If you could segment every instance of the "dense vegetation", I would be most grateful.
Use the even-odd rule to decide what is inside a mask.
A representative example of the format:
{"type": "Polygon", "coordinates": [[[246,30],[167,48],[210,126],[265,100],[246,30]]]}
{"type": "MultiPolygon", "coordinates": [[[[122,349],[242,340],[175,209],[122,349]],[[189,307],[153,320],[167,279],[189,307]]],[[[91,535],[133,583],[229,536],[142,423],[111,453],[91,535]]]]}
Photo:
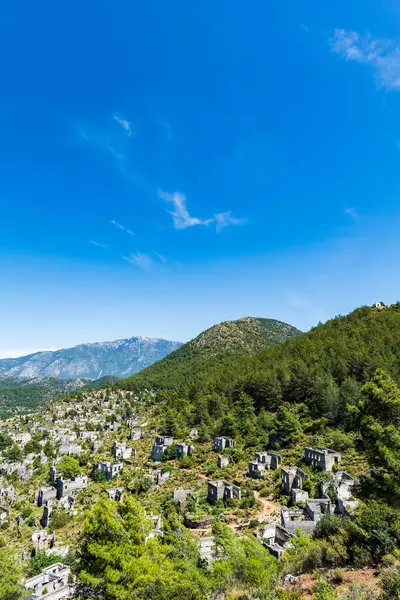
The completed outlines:
{"type": "Polygon", "coordinates": [[[188,386],[207,379],[212,372],[218,378],[225,365],[237,357],[253,355],[268,347],[277,345],[289,339],[296,338],[302,333],[297,329],[285,323],[272,319],[247,317],[239,320],[224,322],[207,330],[160,361],[142,371],[139,380],[135,375],[121,382],[121,387],[125,388],[131,385],[135,386],[139,381],[152,387],[188,388],[188,386]]]}
{"type": "Polygon", "coordinates": [[[400,384],[400,303],[381,311],[365,306],[344,317],[338,317],[294,339],[266,349],[257,355],[245,356],[234,354],[225,356],[206,353],[194,356],[190,343],[164,359],[133,377],[118,382],[118,386],[129,389],[157,388],[159,400],[166,400],[169,408],[176,412],[183,425],[202,425],[207,429],[212,422],[212,433],[222,430],[221,419],[226,421],[227,416],[243,404],[243,393],[249,400],[258,415],[262,410],[275,412],[279,407],[290,406],[292,411],[305,410],[312,420],[324,418],[329,425],[338,425],[352,429],[353,416],[345,407],[356,404],[360,396],[362,386],[373,377],[377,368],[386,370],[396,383],[400,384]]]}
{"type": "Polygon", "coordinates": [[[255,539],[235,537],[229,529],[220,524],[216,531],[221,552],[225,551],[225,558],[210,567],[201,564],[198,547],[194,538],[177,520],[175,505],[170,505],[165,524],[165,534],[163,539],[156,537],[148,539],[151,528],[151,523],[138,500],[128,496],[122,504],[102,499],[86,519],[80,564],[81,568],[78,595],[81,599],[92,598],[116,598],[126,600],[151,598],[155,600],[198,600],[209,598],[211,592],[221,594],[235,587],[256,589],[266,597],[270,593],[276,573],[276,563],[268,553],[255,539]]]}
{"type": "Polygon", "coordinates": [[[28,411],[36,411],[40,409],[45,405],[77,389],[90,389],[112,384],[117,382],[118,378],[114,376],[105,376],[97,380],[63,380],[51,377],[45,377],[29,379],[7,376],[0,376],[0,418],[5,418],[19,412],[24,413],[28,411]]]}

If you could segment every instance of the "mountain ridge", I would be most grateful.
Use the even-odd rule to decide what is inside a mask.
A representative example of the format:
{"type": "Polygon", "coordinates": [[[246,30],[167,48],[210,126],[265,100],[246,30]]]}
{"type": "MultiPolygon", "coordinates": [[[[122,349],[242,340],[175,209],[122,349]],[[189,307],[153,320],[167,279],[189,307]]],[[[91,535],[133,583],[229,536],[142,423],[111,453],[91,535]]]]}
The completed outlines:
{"type": "Polygon", "coordinates": [[[0,375],[6,375],[28,379],[33,379],[39,377],[51,377],[63,380],[78,379],[98,379],[102,376],[126,377],[162,358],[170,352],[182,346],[181,342],[165,340],[161,338],[156,338],[137,336],[133,336],[126,338],[103,342],[85,343],[75,346],[52,351],[41,351],[17,358],[5,358],[0,360],[0,375]]]}

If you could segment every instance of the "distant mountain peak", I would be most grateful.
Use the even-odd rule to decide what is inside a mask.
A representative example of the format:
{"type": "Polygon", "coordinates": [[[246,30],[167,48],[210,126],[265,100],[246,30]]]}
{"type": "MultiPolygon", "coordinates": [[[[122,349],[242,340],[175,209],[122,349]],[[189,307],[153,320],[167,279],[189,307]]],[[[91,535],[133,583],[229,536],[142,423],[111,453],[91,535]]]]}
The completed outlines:
{"type": "Polygon", "coordinates": [[[67,380],[72,379],[95,379],[106,376],[127,377],[154,363],[182,345],[180,342],[148,337],[133,336],[112,341],[85,343],[69,348],[52,351],[37,352],[27,356],[0,360],[0,375],[33,379],[43,377],[49,377],[67,380]]]}

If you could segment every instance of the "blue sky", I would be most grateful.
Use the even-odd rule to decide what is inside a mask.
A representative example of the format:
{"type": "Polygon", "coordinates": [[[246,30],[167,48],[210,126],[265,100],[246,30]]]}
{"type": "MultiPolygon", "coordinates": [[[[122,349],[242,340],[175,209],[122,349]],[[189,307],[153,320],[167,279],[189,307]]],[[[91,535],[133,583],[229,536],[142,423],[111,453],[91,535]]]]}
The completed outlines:
{"type": "Polygon", "coordinates": [[[193,2],[180,0],[60,2],[17,0],[0,7],[1,86],[0,107],[0,356],[135,335],[157,336],[185,341],[218,321],[252,315],[280,318],[303,329],[362,304],[397,301],[400,270],[400,4],[395,0],[309,1],[287,0],[281,2],[216,0],[193,2]]]}

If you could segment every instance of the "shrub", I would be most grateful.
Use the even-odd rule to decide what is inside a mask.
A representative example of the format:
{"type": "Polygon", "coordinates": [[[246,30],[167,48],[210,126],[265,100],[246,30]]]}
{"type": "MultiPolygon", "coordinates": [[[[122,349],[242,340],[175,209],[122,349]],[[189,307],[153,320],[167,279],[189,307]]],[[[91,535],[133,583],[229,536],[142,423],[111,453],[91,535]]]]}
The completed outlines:
{"type": "Polygon", "coordinates": [[[207,465],[206,471],[206,475],[209,476],[213,475],[217,470],[217,468],[218,468],[216,463],[209,463],[211,464],[207,465]]]}
{"type": "Polygon", "coordinates": [[[184,469],[188,469],[192,468],[193,464],[193,460],[189,457],[184,455],[180,461],[180,467],[184,469]]]}

